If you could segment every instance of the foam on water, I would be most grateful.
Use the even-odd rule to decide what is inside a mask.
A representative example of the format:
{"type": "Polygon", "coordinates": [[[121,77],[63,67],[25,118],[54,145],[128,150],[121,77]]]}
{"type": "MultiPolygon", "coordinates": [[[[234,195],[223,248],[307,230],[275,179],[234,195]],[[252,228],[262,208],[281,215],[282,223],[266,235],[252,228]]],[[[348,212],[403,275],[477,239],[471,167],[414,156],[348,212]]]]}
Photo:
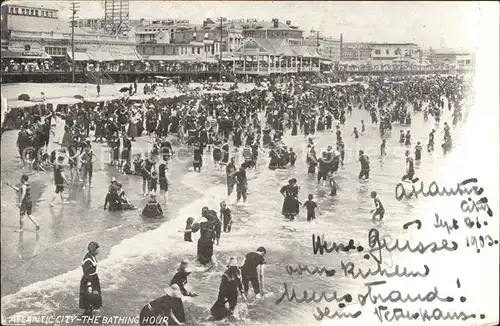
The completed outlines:
{"type": "MultiPolygon", "coordinates": [[[[105,260],[99,262],[99,275],[105,291],[112,291],[118,289],[125,280],[121,275],[122,271],[148,257],[158,261],[164,261],[166,256],[175,245],[179,249],[179,230],[184,229],[186,216],[199,216],[202,207],[227,199],[226,188],[225,184],[218,184],[204,191],[205,196],[181,208],[177,218],[171,219],[163,224],[157,229],[141,233],[129,239],[125,239],[119,244],[113,247],[105,260]]],[[[35,309],[16,313],[14,316],[40,315],[54,312],[58,306],[54,301],[52,305],[40,305],[39,301],[49,303],[46,299],[53,297],[58,293],[74,293],[76,284],[78,284],[81,277],[81,268],[71,271],[50,279],[28,285],[16,293],[2,298],[2,311],[14,308],[20,305],[40,309],[35,309]]],[[[207,186],[199,179],[199,174],[195,172],[184,175],[182,182],[190,186],[194,189],[202,189],[207,186]]],[[[240,244],[237,236],[226,239],[217,249],[218,252],[229,252],[240,244]]],[[[275,251],[286,249],[278,246],[273,241],[265,245],[272,246],[275,251]]],[[[249,186],[257,188],[259,180],[255,178],[249,181],[249,186]]],[[[270,171],[265,170],[261,177],[269,177],[270,171]]],[[[180,248],[184,247],[191,252],[193,246],[181,245],[180,248]]],[[[242,229],[239,233],[237,229],[233,233],[245,234],[242,229]]],[[[253,246],[246,249],[254,250],[253,246]]]]}
{"type": "MultiPolygon", "coordinates": [[[[265,166],[267,159],[266,154],[260,155],[259,172],[248,172],[250,194],[248,203],[235,206],[233,202],[227,200],[224,172],[220,172],[220,183],[207,188],[205,173],[188,172],[183,176],[182,183],[203,194],[200,198],[183,206],[175,217],[160,225],[158,229],[141,233],[112,247],[108,257],[99,263],[98,271],[104,293],[118,301],[122,292],[134,294],[131,289],[144,287],[140,294],[141,298],[151,296],[151,286],[147,287],[150,274],[164,271],[166,262],[173,269],[171,261],[177,263],[180,259],[193,257],[196,250],[192,243],[184,243],[178,230],[183,230],[187,216],[198,217],[203,206],[217,210],[216,204],[225,199],[232,209],[235,222],[231,233],[222,237],[220,246],[214,248],[215,267],[210,268],[196,267],[199,296],[196,300],[188,300],[185,305],[191,320],[200,323],[206,323],[206,317],[228,256],[255,250],[256,244],[266,246],[270,254],[266,276],[266,291],[270,297],[257,305],[241,305],[236,324],[266,325],[275,322],[284,323],[288,320],[313,321],[311,305],[275,305],[274,300],[281,290],[284,279],[284,263],[330,264],[332,268],[345,253],[334,256],[310,256],[311,233],[326,234],[330,241],[365,240],[367,231],[373,226],[369,212],[373,205],[368,192],[376,188],[387,210],[387,217],[382,224],[376,224],[381,233],[400,234],[402,220],[427,211],[426,206],[436,206],[423,200],[394,203],[394,186],[404,172],[404,154],[393,151],[394,158],[379,162],[372,153],[373,179],[363,183],[357,180],[358,163],[350,161],[340,172],[337,180],[340,187],[339,195],[333,199],[328,195],[327,186],[319,190],[314,179],[306,175],[303,156],[299,156],[297,166],[280,172],[268,170],[265,166]],[[284,220],[280,213],[282,203],[278,188],[292,177],[296,177],[301,185],[300,200],[304,201],[308,193],[312,193],[324,214],[311,223],[307,223],[302,212],[293,223],[284,220]],[[150,270],[140,267],[146,262],[150,270]],[[137,277],[131,279],[130,273],[137,273],[137,277]]],[[[79,268],[53,278],[24,287],[19,292],[2,298],[2,313],[7,310],[15,311],[24,310],[36,315],[77,307],[77,288],[82,273],[79,268]]],[[[464,161],[463,154],[454,154],[455,150],[443,157],[438,150],[431,156],[427,155],[418,170],[418,175],[428,183],[439,176],[433,170],[441,165],[444,172],[449,162],[464,161]]],[[[342,288],[354,288],[354,283],[343,277],[329,279],[314,277],[297,279],[293,277],[289,282],[317,289],[342,288]]],[[[378,148],[377,127],[367,126],[367,134],[356,143],[346,138],[346,145],[351,147],[353,152],[370,146],[378,148]]],[[[333,134],[323,133],[315,136],[319,149],[334,141],[333,134]]],[[[285,143],[297,149],[303,146],[304,138],[285,136],[285,143]]],[[[419,132],[421,116],[414,117],[416,128],[413,140],[426,140],[426,131],[419,132]]],[[[454,128],[453,134],[457,148],[461,146],[462,138],[454,128]]],[[[344,135],[352,130],[353,117],[343,129],[344,135]]],[[[389,145],[400,150],[395,139],[393,135],[389,145]]],[[[119,305],[127,305],[124,297],[119,305]]],[[[362,119],[365,112],[356,112],[362,119]]],[[[426,124],[425,130],[430,129],[432,124],[426,124]]],[[[227,322],[208,323],[220,325],[227,322]]],[[[15,315],[26,315],[25,311],[15,315]]],[[[117,311],[126,311],[127,307],[117,311]]]]}

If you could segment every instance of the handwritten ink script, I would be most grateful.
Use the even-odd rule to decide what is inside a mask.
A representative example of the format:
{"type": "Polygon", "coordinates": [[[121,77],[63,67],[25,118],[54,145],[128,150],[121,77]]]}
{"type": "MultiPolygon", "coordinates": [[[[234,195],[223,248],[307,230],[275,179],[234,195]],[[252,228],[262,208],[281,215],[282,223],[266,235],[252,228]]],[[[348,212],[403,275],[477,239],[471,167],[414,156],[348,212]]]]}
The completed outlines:
{"type": "MultiPolygon", "coordinates": [[[[415,241],[392,238],[390,234],[382,234],[375,226],[365,233],[366,238],[359,241],[352,239],[345,241],[332,241],[324,234],[311,234],[311,256],[318,260],[328,255],[336,255],[340,258],[338,263],[312,266],[300,263],[286,265],[285,269],[287,277],[318,277],[326,279],[358,282],[364,280],[362,284],[358,284],[356,293],[331,286],[326,290],[299,289],[291,282],[284,281],[283,289],[275,303],[279,305],[288,303],[314,305],[312,314],[317,321],[325,319],[357,319],[366,314],[382,323],[395,321],[414,320],[420,322],[446,320],[466,321],[472,319],[484,320],[487,316],[483,312],[467,311],[465,306],[449,305],[455,303],[464,303],[468,300],[464,295],[450,293],[449,284],[445,286],[448,290],[441,290],[442,284],[432,284],[427,288],[420,286],[414,291],[403,291],[391,285],[418,280],[428,282],[427,278],[432,272],[441,273],[440,269],[425,263],[410,267],[393,263],[393,255],[404,253],[410,255],[440,255],[449,254],[460,255],[459,251],[468,250],[475,254],[487,248],[498,245],[498,239],[487,232],[488,220],[494,215],[482,188],[475,177],[458,182],[454,187],[442,187],[433,181],[427,188],[424,183],[410,185],[411,189],[406,189],[402,183],[398,183],[395,188],[395,196],[398,202],[414,200],[427,197],[458,197],[458,210],[466,216],[455,216],[448,220],[440,216],[440,212],[435,212],[433,217],[423,221],[416,219],[403,224],[401,229],[417,232],[428,227],[439,232],[444,230],[443,237],[429,241],[415,241]],[[449,239],[458,230],[479,230],[483,231],[482,235],[467,235],[463,238],[449,239]],[[371,262],[371,267],[365,267],[367,262],[371,262]],[[431,308],[417,307],[424,304],[431,308]],[[410,303],[418,304],[410,307],[410,303]]],[[[462,284],[458,272],[450,277],[456,282],[450,286],[460,293],[462,284]]],[[[299,286],[307,282],[300,282],[299,286]]]]}

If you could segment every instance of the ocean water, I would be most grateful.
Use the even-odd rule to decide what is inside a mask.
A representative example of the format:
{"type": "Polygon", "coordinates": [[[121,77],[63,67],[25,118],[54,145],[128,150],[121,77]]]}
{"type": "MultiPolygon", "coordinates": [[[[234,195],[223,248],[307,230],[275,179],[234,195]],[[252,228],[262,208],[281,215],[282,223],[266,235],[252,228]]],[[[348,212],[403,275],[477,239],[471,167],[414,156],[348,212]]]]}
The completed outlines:
{"type": "MultiPolygon", "coordinates": [[[[51,314],[62,315],[78,314],[78,289],[82,272],[79,264],[85,253],[88,242],[95,240],[101,244],[98,269],[103,295],[103,305],[98,314],[108,316],[136,316],[146,303],[162,295],[182,259],[188,258],[195,269],[188,279],[188,288],[201,293],[198,297],[184,299],[184,305],[188,322],[192,324],[208,323],[209,309],[216,300],[221,277],[229,257],[236,256],[241,261],[245,254],[265,245],[268,253],[264,291],[266,297],[261,301],[238,305],[236,324],[249,325],[281,324],[286,325],[310,324],[316,321],[313,315],[317,306],[330,306],[332,311],[337,308],[335,303],[303,304],[283,302],[277,306],[276,301],[283,293],[284,283],[301,293],[305,290],[339,292],[339,296],[364,290],[363,281],[343,276],[339,269],[341,261],[350,261],[361,267],[373,267],[371,262],[364,259],[362,253],[334,253],[313,256],[311,236],[324,234],[327,240],[346,243],[353,238],[356,246],[368,247],[367,234],[375,226],[382,235],[412,241],[432,241],[449,235],[428,228],[434,221],[433,210],[441,204],[444,214],[451,214],[453,203],[440,199],[395,201],[394,189],[405,171],[404,147],[398,143],[399,129],[410,129],[396,124],[387,142],[387,158],[379,159],[380,138],[377,126],[367,123],[366,132],[356,141],[349,136],[355,126],[360,130],[360,120],[370,121],[366,111],[355,110],[341,130],[347,149],[345,166],[340,169],[337,179],[340,189],[336,198],[329,197],[326,187],[318,186],[314,177],[308,175],[305,160],[305,139],[303,135],[284,137],[284,142],[300,154],[296,166],[282,171],[267,170],[268,155],[260,153],[258,171],[249,172],[249,195],[247,203],[236,205],[234,195],[227,199],[224,172],[212,168],[209,153],[201,174],[189,171],[190,162],[173,162],[170,167],[172,188],[164,220],[151,222],[142,220],[138,210],[112,214],[101,209],[109,180],[115,174],[110,168],[95,172],[94,187],[90,191],[76,190],[71,196],[72,204],[50,210],[46,207],[53,193],[45,190],[52,177],[42,174],[34,177],[40,196],[37,211],[43,227],[39,240],[33,240],[34,234],[25,234],[22,244],[16,243],[14,236],[4,226],[4,214],[16,214],[12,201],[2,201],[2,242],[2,259],[19,255],[23,258],[2,269],[2,318],[51,314]],[[214,267],[208,268],[196,265],[196,234],[193,243],[183,242],[182,230],[188,216],[198,217],[204,205],[217,211],[221,200],[226,200],[234,215],[233,232],[222,235],[220,245],[214,248],[214,267]],[[313,223],[306,222],[303,208],[296,222],[285,221],[281,214],[282,198],[278,190],[293,176],[301,187],[299,196],[302,202],[312,193],[322,213],[313,223]],[[285,267],[299,264],[338,269],[334,277],[288,275],[285,267]],[[370,181],[360,181],[357,177],[360,168],[354,157],[360,148],[371,157],[370,181]],[[374,205],[369,193],[376,190],[386,209],[384,222],[372,222],[370,212],[374,205]],[[424,224],[425,234],[412,228],[403,231],[402,224],[418,217],[424,224]]],[[[468,159],[453,152],[444,156],[440,148],[443,121],[451,122],[448,111],[438,127],[431,120],[424,124],[422,114],[414,113],[411,128],[413,139],[412,152],[417,140],[425,146],[430,129],[437,128],[436,151],[430,156],[424,149],[422,162],[416,166],[417,176],[428,184],[433,180],[455,182],[446,172],[458,161],[468,159]]],[[[460,259],[448,253],[411,256],[392,254],[391,262],[420,266],[424,262],[432,266],[433,277],[449,289],[456,288],[452,275],[447,282],[438,272],[445,258],[451,269],[461,268],[460,259]]],[[[137,177],[118,177],[131,201],[141,208],[147,200],[139,196],[142,181],[137,177]]],[[[20,172],[12,168],[13,156],[6,158],[4,153],[13,155],[14,149],[5,149],[2,137],[2,177],[14,177],[20,172]]],[[[335,143],[335,133],[325,132],[313,136],[318,149],[335,143]]],[[[413,288],[416,292],[424,286],[417,280],[391,279],[391,287],[413,288]]],[[[461,136],[465,130],[463,122],[451,130],[456,149],[468,138],[461,136]]],[[[362,315],[372,323],[377,322],[371,310],[362,315]]],[[[16,226],[16,217],[7,222],[16,226]]],[[[9,192],[2,187],[2,197],[9,192]]],[[[323,320],[332,325],[335,320],[323,320]]],[[[433,289],[430,283],[424,288],[433,289]]]]}

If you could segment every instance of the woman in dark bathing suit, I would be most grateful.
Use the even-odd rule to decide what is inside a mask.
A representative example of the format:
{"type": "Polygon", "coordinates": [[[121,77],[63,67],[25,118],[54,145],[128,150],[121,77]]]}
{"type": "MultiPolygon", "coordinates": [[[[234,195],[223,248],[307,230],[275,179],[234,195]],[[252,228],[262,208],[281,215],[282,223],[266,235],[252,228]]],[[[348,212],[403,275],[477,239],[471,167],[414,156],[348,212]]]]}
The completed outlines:
{"type": "Polygon", "coordinates": [[[297,198],[298,196],[299,188],[297,182],[295,178],[289,180],[289,184],[282,187],[280,191],[284,198],[282,209],[282,213],[287,219],[293,220],[296,215],[298,215],[299,211],[300,204],[297,198]]]}

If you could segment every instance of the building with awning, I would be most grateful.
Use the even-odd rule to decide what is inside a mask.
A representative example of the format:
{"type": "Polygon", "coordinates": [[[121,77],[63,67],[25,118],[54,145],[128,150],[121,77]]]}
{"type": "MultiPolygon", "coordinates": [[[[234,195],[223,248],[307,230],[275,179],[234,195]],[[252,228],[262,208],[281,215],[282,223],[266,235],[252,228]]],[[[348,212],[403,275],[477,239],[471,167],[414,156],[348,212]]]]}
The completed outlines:
{"type": "MultiPolygon", "coordinates": [[[[38,59],[64,62],[73,60],[71,41],[72,31],[70,24],[66,21],[58,18],[58,10],[45,8],[40,6],[26,6],[22,4],[4,4],[2,8],[2,44],[7,47],[8,52],[2,51],[2,58],[29,60],[34,60],[38,59]]],[[[135,43],[124,36],[90,33],[80,28],[74,27],[75,61],[81,62],[90,60],[97,61],[117,61],[106,49],[111,48],[121,54],[118,59],[127,61],[140,59],[135,50],[135,43]]]]}
{"type": "MultiPolygon", "coordinates": [[[[91,60],[89,56],[86,52],[74,52],[74,61],[78,61],[79,62],[83,61],[83,62],[91,60]]],[[[70,60],[73,60],[72,53],[71,51],[67,53],[67,54],[70,60]]]]}
{"type": "Polygon", "coordinates": [[[2,50],[1,53],[1,58],[4,59],[13,59],[34,60],[50,60],[52,56],[48,55],[45,51],[18,51],[6,50],[2,50]]]}
{"type": "Polygon", "coordinates": [[[108,51],[102,50],[89,50],[87,52],[89,56],[92,61],[105,62],[115,61],[115,59],[108,51]]]}
{"type": "Polygon", "coordinates": [[[148,56],[144,56],[143,59],[148,61],[152,61],[175,62],[189,62],[210,63],[216,63],[218,62],[215,58],[211,57],[206,58],[202,56],[196,55],[150,55],[148,56]]]}
{"type": "Polygon", "coordinates": [[[427,53],[425,55],[426,59],[430,65],[437,67],[452,67],[458,69],[474,69],[476,61],[476,57],[474,51],[467,49],[457,49],[439,48],[437,49],[432,49],[427,53]]]}
{"type": "Polygon", "coordinates": [[[306,45],[290,45],[287,39],[269,38],[248,38],[240,48],[233,52],[234,56],[236,57],[234,69],[234,74],[252,74],[265,75],[273,73],[283,73],[310,72],[319,71],[320,57],[318,53],[313,49],[306,45]]]}

